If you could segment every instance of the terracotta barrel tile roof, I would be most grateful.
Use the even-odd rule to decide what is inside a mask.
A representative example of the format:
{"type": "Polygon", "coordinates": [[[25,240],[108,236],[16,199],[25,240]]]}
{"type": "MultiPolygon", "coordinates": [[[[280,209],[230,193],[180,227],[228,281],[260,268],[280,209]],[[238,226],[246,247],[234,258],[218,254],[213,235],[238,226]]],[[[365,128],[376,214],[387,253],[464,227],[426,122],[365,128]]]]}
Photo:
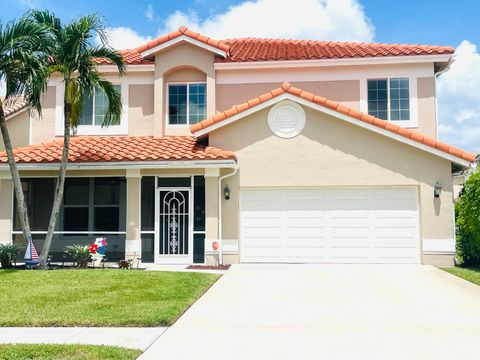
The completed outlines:
{"type": "MultiPolygon", "coordinates": [[[[229,49],[229,46],[222,42],[199,34],[190,30],[185,26],[181,26],[178,30],[169,33],[146,43],[134,49],[120,50],[126,64],[129,65],[148,64],[152,64],[155,62],[143,59],[141,53],[181,36],[186,36],[194,40],[196,40],[205,44],[211,46],[228,53],[229,49]]],[[[106,59],[100,58],[95,60],[96,64],[105,65],[112,63],[106,59]]]]}
{"type": "MultiPolygon", "coordinates": [[[[162,161],[189,160],[235,160],[235,155],[231,152],[201,144],[192,136],[177,136],[158,138],[147,136],[79,136],[72,137],[69,155],[69,162],[73,163],[94,162],[162,161]]],[[[58,163],[61,157],[63,141],[57,140],[47,143],[14,149],[15,160],[19,163],[58,163]]],[[[0,163],[7,163],[7,158],[5,152],[0,152],[0,163]]]]}
{"type": "Polygon", "coordinates": [[[397,56],[453,54],[455,48],[448,46],[414,45],[408,44],[357,43],[353,42],[315,41],[298,40],[276,39],[252,38],[245,38],[241,39],[233,39],[221,40],[230,47],[230,56],[224,59],[217,59],[216,62],[236,62],[259,61],[296,60],[330,59],[374,57],[397,56]]]}
{"type": "Polygon", "coordinates": [[[243,104],[237,105],[225,111],[191,126],[190,129],[193,134],[197,133],[202,130],[207,129],[216,124],[221,123],[234,116],[274,98],[287,93],[321,106],[328,108],[337,112],[383,129],[406,138],[428,146],[470,162],[474,162],[476,158],[476,154],[465,151],[428,137],[409,129],[404,128],[392,123],[358,111],[335,102],[322,97],[292,86],[290,83],[286,82],[279,87],[257,97],[257,98],[250,100],[243,104]]]}
{"type": "Polygon", "coordinates": [[[16,96],[14,97],[10,97],[3,101],[3,108],[5,117],[9,117],[17,112],[22,110],[26,108],[28,105],[27,101],[21,96],[16,96]]]}
{"type": "Polygon", "coordinates": [[[181,36],[186,36],[193,39],[201,42],[205,44],[219,49],[225,52],[229,52],[229,46],[222,42],[202,35],[198,33],[189,30],[186,26],[182,26],[177,30],[169,33],[151,41],[143,45],[136,48],[135,50],[140,53],[146,51],[162,44],[170,40],[172,40],[181,36]]]}
{"type": "MultiPolygon", "coordinates": [[[[257,38],[237,38],[222,40],[216,40],[192,31],[182,25],[178,30],[171,32],[136,48],[120,51],[128,65],[149,64],[154,62],[142,58],[141,53],[181,36],[186,36],[223,51],[227,54],[226,58],[217,57],[215,62],[279,61],[286,60],[311,60],[397,56],[430,55],[453,54],[454,48],[449,46],[371,43],[328,41],[300,40],[257,38]]],[[[111,64],[106,59],[96,59],[97,64],[111,64]]]]}

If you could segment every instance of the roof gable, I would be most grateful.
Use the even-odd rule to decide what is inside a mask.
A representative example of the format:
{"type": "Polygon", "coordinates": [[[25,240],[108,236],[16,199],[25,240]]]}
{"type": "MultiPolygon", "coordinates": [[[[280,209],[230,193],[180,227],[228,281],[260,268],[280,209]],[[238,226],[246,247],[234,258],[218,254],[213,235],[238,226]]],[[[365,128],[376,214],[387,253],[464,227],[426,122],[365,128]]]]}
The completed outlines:
{"type": "Polygon", "coordinates": [[[288,83],[283,83],[281,86],[244,103],[233,107],[225,111],[191,126],[191,131],[195,136],[199,137],[247,116],[252,113],[277,103],[285,99],[289,99],[340,119],[410,145],[414,146],[423,150],[448,159],[453,162],[466,166],[475,161],[476,154],[465,151],[416,132],[345,106],[339,103],[297,88],[288,83]]]}
{"type": "Polygon", "coordinates": [[[221,42],[192,31],[185,26],[181,26],[179,29],[173,32],[169,33],[136,48],[135,51],[143,57],[146,57],[154,54],[164,49],[174,45],[180,42],[187,42],[200,47],[224,57],[228,56],[229,46],[221,42]]]}

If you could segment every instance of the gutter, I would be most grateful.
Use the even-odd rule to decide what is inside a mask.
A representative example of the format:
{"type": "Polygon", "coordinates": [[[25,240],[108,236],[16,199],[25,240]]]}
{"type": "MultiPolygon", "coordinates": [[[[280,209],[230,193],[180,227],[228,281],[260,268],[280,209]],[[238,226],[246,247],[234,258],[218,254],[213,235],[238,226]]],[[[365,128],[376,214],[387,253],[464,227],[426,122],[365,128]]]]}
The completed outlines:
{"type": "Polygon", "coordinates": [[[217,228],[217,240],[219,243],[219,265],[223,265],[223,245],[222,222],[222,181],[227,178],[234,176],[237,172],[239,167],[236,165],[231,173],[227,174],[218,178],[218,205],[217,228]]]}
{"type": "MultiPolygon", "coordinates": [[[[236,164],[235,160],[213,160],[185,161],[175,160],[173,161],[135,161],[113,162],[95,162],[73,163],[68,163],[67,170],[112,170],[135,169],[151,169],[174,168],[183,168],[187,167],[192,168],[219,168],[227,166],[235,166],[236,164]]],[[[59,163],[33,163],[29,164],[21,163],[17,165],[20,170],[58,170],[59,163]]],[[[9,170],[8,164],[0,164],[0,170],[9,170]]]]}

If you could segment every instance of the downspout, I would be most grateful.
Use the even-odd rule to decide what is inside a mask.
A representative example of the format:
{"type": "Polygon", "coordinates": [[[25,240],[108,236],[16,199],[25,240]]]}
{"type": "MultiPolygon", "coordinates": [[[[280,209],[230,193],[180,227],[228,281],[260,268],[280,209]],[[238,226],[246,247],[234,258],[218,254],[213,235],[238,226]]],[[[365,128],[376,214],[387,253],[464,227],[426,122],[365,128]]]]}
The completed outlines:
{"type": "Polygon", "coordinates": [[[227,178],[234,176],[238,170],[238,165],[236,165],[231,173],[227,174],[223,176],[219,177],[218,184],[218,205],[217,228],[217,239],[219,243],[219,265],[223,265],[223,250],[222,227],[222,198],[223,194],[222,189],[222,181],[227,178]]]}

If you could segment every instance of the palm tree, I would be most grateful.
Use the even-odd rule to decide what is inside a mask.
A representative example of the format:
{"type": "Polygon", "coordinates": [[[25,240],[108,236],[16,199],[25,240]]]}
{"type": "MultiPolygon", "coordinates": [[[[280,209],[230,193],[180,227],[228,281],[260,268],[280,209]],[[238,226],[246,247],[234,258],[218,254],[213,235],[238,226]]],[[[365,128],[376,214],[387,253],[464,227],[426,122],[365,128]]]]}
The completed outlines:
{"type": "Polygon", "coordinates": [[[6,94],[3,104],[0,98],[0,127],[10,170],[13,181],[17,212],[24,237],[28,241],[32,240],[27,210],[18,169],[14,156],[3,107],[18,96],[23,96],[32,110],[41,114],[41,97],[47,85],[48,77],[48,68],[45,53],[49,51],[47,47],[49,43],[48,38],[49,34],[41,24],[30,22],[25,17],[19,20],[10,22],[3,26],[0,22],[0,81],[4,81],[6,85],[6,94]]]}
{"type": "Polygon", "coordinates": [[[122,110],[121,97],[119,92],[112,83],[102,79],[96,68],[95,59],[102,58],[107,59],[117,67],[121,76],[125,73],[125,66],[122,55],[108,46],[108,41],[102,21],[97,15],[91,15],[83,16],[65,25],[53,13],[46,11],[32,10],[27,17],[37,24],[47,27],[52,36],[51,52],[49,53],[50,71],[63,77],[64,87],[64,142],[58,178],[56,185],[54,202],[43,248],[40,257],[40,265],[45,267],[63,197],[69,150],[71,132],[75,130],[79,122],[82,112],[82,100],[93,95],[96,90],[104,93],[108,100],[108,107],[102,126],[107,126],[119,123],[122,110]],[[95,46],[92,39],[97,35],[102,45],[95,46]]]}

